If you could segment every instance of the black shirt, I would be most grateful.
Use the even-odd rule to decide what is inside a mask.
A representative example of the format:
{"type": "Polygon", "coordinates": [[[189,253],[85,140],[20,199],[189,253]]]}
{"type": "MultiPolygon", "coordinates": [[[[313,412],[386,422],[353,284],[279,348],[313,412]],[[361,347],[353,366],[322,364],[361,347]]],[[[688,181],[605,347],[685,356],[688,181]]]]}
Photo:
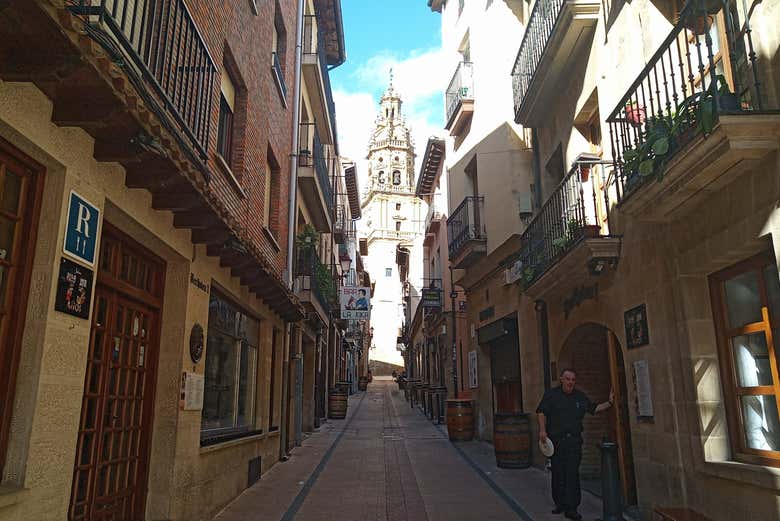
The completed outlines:
{"type": "Polygon", "coordinates": [[[546,391],[536,411],[538,413],[543,413],[546,417],[546,430],[549,436],[554,438],[569,434],[575,436],[580,436],[583,429],[582,423],[585,413],[595,414],[597,404],[593,403],[582,391],[575,389],[569,394],[564,393],[563,389],[559,386],[546,391]]]}

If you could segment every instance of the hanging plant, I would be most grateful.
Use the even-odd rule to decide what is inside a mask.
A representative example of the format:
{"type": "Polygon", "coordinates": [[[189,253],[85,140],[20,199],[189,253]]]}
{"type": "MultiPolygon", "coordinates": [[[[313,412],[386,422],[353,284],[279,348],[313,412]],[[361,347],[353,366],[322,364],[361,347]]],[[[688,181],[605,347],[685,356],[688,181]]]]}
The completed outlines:
{"type": "Polygon", "coordinates": [[[311,251],[315,249],[319,240],[319,234],[311,224],[306,224],[298,234],[296,237],[296,246],[301,251],[311,251]]]}

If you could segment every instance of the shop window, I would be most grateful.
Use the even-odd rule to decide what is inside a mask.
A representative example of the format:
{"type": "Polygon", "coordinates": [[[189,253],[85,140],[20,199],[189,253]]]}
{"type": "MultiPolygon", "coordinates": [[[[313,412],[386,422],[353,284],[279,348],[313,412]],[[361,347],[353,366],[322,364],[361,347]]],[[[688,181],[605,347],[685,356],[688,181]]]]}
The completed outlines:
{"type": "Polygon", "coordinates": [[[259,333],[259,323],[221,295],[212,291],[209,304],[208,334],[206,349],[204,400],[202,414],[201,439],[210,442],[226,437],[234,437],[253,430],[255,423],[255,403],[259,333]]]}
{"type": "Polygon", "coordinates": [[[775,347],[780,325],[780,284],[776,262],[771,254],[762,254],[709,277],[713,305],[713,317],[718,335],[724,392],[732,448],[735,459],[748,462],[780,466],[780,416],[777,411],[780,388],[775,347]]]}
{"type": "Polygon", "coordinates": [[[268,419],[269,431],[274,431],[278,430],[278,423],[275,418],[277,397],[276,386],[279,356],[277,352],[280,346],[277,345],[279,336],[277,329],[274,329],[272,335],[270,384],[269,407],[269,417],[268,419]]]}

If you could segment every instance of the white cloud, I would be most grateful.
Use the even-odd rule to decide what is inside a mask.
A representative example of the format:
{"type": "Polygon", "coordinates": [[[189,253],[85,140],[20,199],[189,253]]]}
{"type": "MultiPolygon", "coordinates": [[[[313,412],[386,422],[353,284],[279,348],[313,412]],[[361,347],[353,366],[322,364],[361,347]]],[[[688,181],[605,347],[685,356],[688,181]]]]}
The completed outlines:
{"type": "Polygon", "coordinates": [[[368,142],[378,109],[379,98],[387,87],[391,67],[394,75],[394,88],[402,96],[404,116],[411,130],[417,155],[416,175],[428,137],[443,134],[443,95],[453,68],[440,49],[411,51],[406,57],[399,57],[388,52],[379,53],[358,66],[350,78],[349,87],[334,91],[338,124],[340,151],[342,155],[356,161],[361,175],[361,185],[365,186],[366,166],[364,160],[368,142]]]}

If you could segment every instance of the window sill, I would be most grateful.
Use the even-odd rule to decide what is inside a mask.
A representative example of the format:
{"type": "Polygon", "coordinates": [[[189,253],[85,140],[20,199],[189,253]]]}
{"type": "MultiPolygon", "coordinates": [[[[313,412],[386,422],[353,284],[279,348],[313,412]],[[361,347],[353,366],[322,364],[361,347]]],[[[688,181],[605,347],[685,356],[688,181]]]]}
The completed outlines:
{"type": "Polygon", "coordinates": [[[261,430],[256,430],[247,432],[237,437],[230,436],[226,436],[224,441],[222,441],[216,436],[213,438],[208,440],[208,443],[204,445],[202,439],[201,442],[200,453],[203,454],[255,441],[265,438],[268,435],[261,430]]]}
{"type": "Polygon", "coordinates": [[[6,508],[23,502],[29,494],[29,489],[24,488],[13,485],[0,485],[0,509],[6,508]]]}
{"type": "Polygon", "coordinates": [[[271,243],[277,253],[281,251],[281,248],[277,240],[274,236],[272,232],[265,226],[263,226],[263,231],[266,237],[271,243]]]}
{"type": "Polygon", "coordinates": [[[718,462],[705,462],[700,465],[698,470],[706,474],[719,478],[738,482],[753,486],[757,486],[772,490],[780,490],[780,468],[759,465],[732,461],[722,461],[718,462]]]}
{"type": "Polygon", "coordinates": [[[218,153],[214,154],[215,161],[220,168],[228,179],[230,185],[237,193],[241,198],[246,198],[247,194],[246,193],[241,186],[238,180],[224,158],[218,153]]]}

